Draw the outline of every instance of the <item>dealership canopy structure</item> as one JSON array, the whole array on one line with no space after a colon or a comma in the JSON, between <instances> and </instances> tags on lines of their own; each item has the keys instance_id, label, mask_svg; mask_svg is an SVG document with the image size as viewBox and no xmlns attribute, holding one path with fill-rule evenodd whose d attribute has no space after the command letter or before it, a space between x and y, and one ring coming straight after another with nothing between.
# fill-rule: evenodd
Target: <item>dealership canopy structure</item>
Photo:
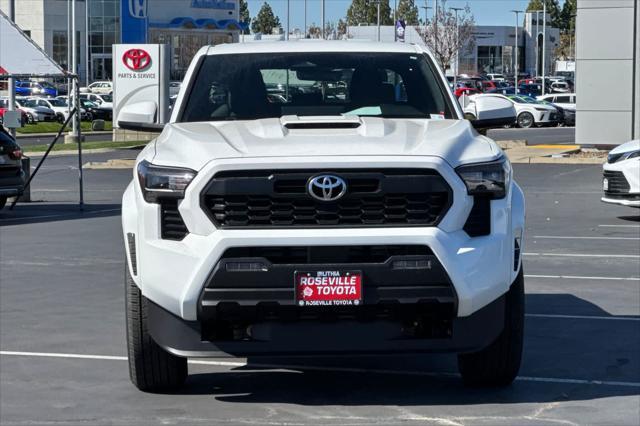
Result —
<instances>
[{"instance_id":1,"label":"dealership canopy structure","mask_svg":"<svg viewBox=\"0 0 640 426\"><path fill-rule=\"evenodd\" d=\"M577 6L576 39L577 56L576 71L577 110L576 121L576 143L586 145L617 145L640 137L640 0L578 0Z\"/></svg>"},{"instance_id":2,"label":"dealership canopy structure","mask_svg":"<svg viewBox=\"0 0 640 426\"><path fill-rule=\"evenodd\" d=\"M3 76L30 76L34 75L43 76L65 76L65 71L56 63L37 45L28 37L11 21L7 15L0 11L0 78Z\"/></svg>"}]
</instances>

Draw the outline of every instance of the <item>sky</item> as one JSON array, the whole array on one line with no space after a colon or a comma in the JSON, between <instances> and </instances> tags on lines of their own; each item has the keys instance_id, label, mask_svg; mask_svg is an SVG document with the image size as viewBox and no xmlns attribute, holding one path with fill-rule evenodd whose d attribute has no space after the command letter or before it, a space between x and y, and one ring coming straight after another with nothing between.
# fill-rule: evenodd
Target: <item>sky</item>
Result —
<instances>
[{"instance_id":1,"label":"sky","mask_svg":"<svg viewBox=\"0 0 640 426\"><path fill-rule=\"evenodd\" d=\"M514 15L510 10L525 10L530 0L446 0L447 7L464 7L469 4L477 25L513 25L515 20ZM255 16L265 1L271 5L275 14L279 16L283 27L285 27L287 0L247 0L251 17ZM335 21L346 16L346 12L352 0L325 0L325 21ZM290 6L290 29L304 28L304 10L305 0L289 0ZM307 6L307 25L314 23L319 24L321 20L321 0L306 0ZM433 7L435 0L427 0L428 6ZM424 0L416 0L419 6L424 5ZM424 9L419 9L420 16L424 17ZM389 0L392 8L395 0ZM433 12L433 9L428 11L430 17ZM560 0L561 7L565 0Z\"/></svg>"}]
</instances>

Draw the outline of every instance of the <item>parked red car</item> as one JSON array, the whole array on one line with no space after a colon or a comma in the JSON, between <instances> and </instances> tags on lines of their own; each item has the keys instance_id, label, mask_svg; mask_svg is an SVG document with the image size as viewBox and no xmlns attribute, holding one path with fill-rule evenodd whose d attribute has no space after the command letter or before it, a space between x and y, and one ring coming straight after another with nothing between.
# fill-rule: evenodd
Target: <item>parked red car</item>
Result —
<instances>
[{"instance_id":1,"label":"parked red car","mask_svg":"<svg viewBox=\"0 0 640 426\"><path fill-rule=\"evenodd\" d=\"M0 125L3 121L3 118L5 113L8 109L8 101L4 99L0 99ZM23 127L26 122L27 124L28 118L26 112L20 109L17 110L20 111L21 115L21 120Z\"/></svg>"},{"instance_id":2,"label":"parked red car","mask_svg":"<svg viewBox=\"0 0 640 426\"><path fill-rule=\"evenodd\" d=\"M480 90L474 88L466 87L457 87L454 92L455 96L459 98L461 96L464 94L468 95L468 96L481 93Z\"/></svg>"}]
</instances>

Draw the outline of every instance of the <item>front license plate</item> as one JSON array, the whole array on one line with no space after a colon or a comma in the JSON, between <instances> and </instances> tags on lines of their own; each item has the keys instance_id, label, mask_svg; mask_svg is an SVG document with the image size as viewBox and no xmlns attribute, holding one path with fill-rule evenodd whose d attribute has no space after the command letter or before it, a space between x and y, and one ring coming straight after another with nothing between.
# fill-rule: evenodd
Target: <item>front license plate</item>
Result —
<instances>
[{"instance_id":1,"label":"front license plate","mask_svg":"<svg viewBox=\"0 0 640 426\"><path fill-rule=\"evenodd\" d=\"M362 282L362 271L356 271L324 270L322 271L296 271L294 277L296 301L299 306L347 306L360 305L363 299Z\"/></svg>"}]
</instances>

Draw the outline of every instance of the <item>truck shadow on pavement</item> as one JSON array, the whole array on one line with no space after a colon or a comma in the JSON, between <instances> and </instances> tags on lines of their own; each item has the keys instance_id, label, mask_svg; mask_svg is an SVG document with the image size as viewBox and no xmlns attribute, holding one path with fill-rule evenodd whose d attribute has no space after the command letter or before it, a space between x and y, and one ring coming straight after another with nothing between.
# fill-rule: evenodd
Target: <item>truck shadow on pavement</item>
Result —
<instances>
[{"instance_id":1,"label":"truck shadow on pavement","mask_svg":"<svg viewBox=\"0 0 640 426\"><path fill-rule=\"evenodd\" d=\"M6 207L0 210L0 227L16 225L84 219L114 216L119 216L121 213L121 204L85 204L81 211L78 204L64 203L50 203L46 202L40 203L35 202L26 204L17 204L12 211L9 208L10 204L8 202Z\"/></svg>"},{"instance_id":2,"label":"truck shadow on pavement","mask_svg":"<svg viewBox=\"0 0 640 426\"><path fill-rule=\"evenodd\" d=\"M615 317L596 305L570 294L528 294L527 299L528 312L523 363L519 377L511 386L501 389L476 389L465 387L456 372L456 356L432 354L419 355L313 358L257 358L249 360L248 365L223 373L206 373L207 366L191 366L191 373L183 390L183 394L210 395L221 401L243 403L286 403L315 406L340 405L451 405L544 402L599 399L617 396L632 396L640 394L640 316Z\"/></svg>"}]
</instances>

